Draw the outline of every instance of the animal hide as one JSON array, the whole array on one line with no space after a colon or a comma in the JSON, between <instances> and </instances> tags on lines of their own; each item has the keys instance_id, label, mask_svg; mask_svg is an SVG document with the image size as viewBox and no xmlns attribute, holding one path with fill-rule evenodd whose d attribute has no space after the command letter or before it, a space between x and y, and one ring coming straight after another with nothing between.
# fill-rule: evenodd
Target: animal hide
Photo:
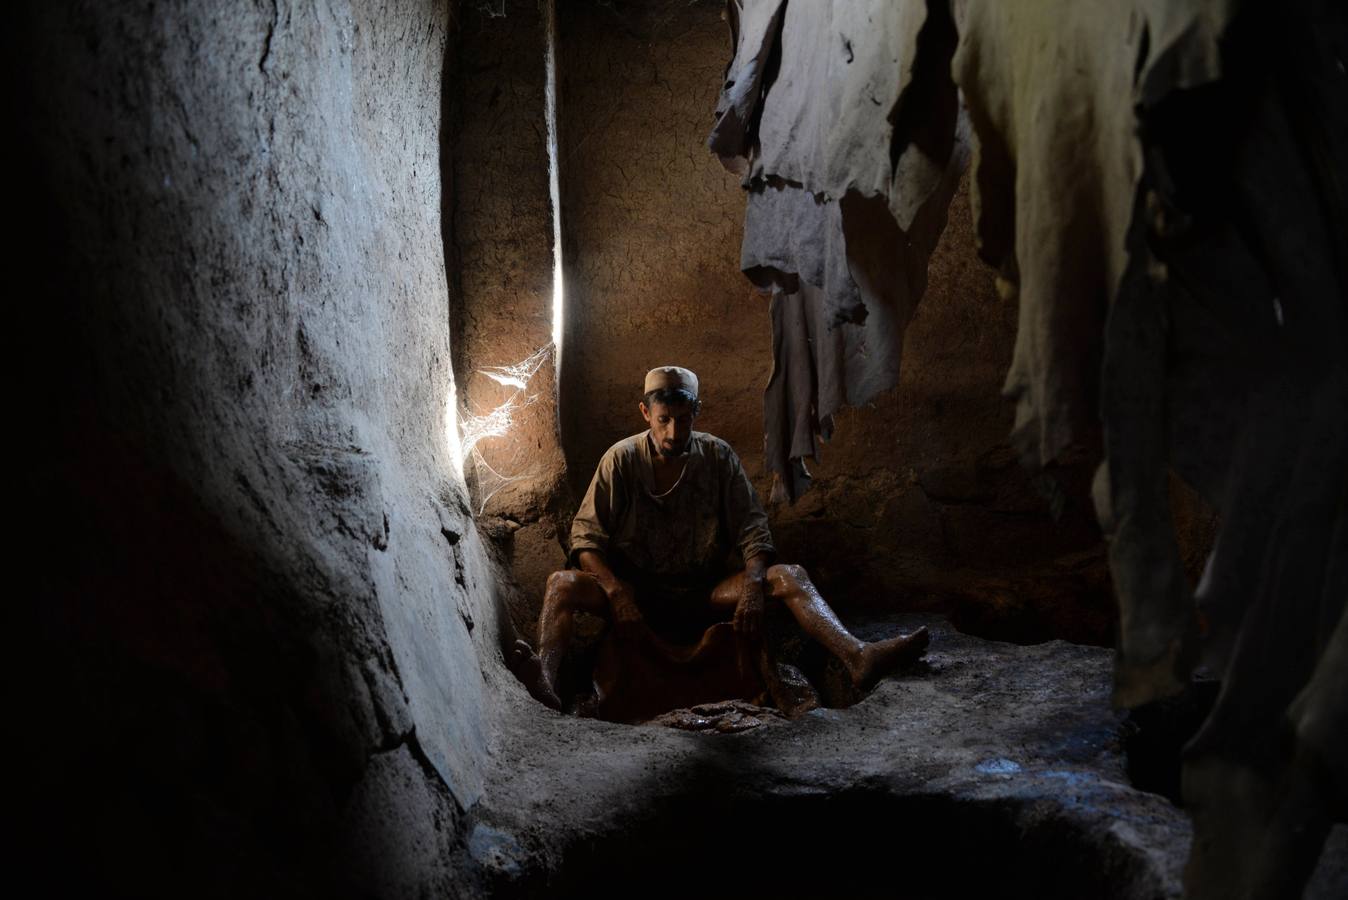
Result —
<instances>
[{"instance_id":1,"label":"animal hide","mask_svg":"<svg viewBox=\"0 0 1348 900\"><path fill-rule=\"evenodd\" d=\"M1095 492L1122 617L1114 699L1130 707L1183 689L1200 651L1224 684L1216 705L1186 752L1186 800L1195 817L1195 841L1185 879L1190 897L1217 897L1299 890L1313 866L1334 794L1315 774L1344 756L1345 692L1329 687L1343 656L1342 611L1348 596L1345 495L1348 485L1348 327L1344 257L1348 218L1341 173L1348 158L1348 96L1332 48L1344 41L1343 14L1313 1L1265 18L1254 5L1238 19L1230 2L965 1L955 6L960 42L953 66L977 133L974 184L980 250L1019 292L1020 326L1006 392L1018 401L1015 440L1030 463L1046 464L1099 420L1105 433ZM1184 580L1170 516L1166 474L1171 466L1223 516L1219 538L1196 598Z\"/></svg>"},{"instance_id":2,"label":"animal hide","mask_svg":"<svg viewBox=\"0 0 1348 900\"><path fill-rule=\"evenodd\" d=\"M774 334L774 370L765 395L765 444L768 466L775 476L774 499L793 499L809 485L804 458L818 456L818 438L830 435L833 414L845 404L859 405L897 384L903 333L926 286L926 264L945 225L946 212L967 161L967 130L958 126L959 104L947 61L954 44L953 24L944 8L931 15L922 0L856 0L785 4L777 0L731 0L727 10L736 52L727 72L709 145L731 171L743 175L747 197L741 266L753 282L769 294Z\"/></svg>"},{"instance_id":3,"label":"animal hide","mask_svg":"<svg viewBox=\"0 0 1348 900\"><path fill-rule=\"evenodd\" d=\"M762 26L739 50L731 74L757 64L757 88L724 103L712 146L729 131L748 194L743 265L754 282L772 290L775 366L765 409L770 466L779 474L814 451L833 411L894 384L902 332L925 285L922 274L963 161L960 121L940 74L946 62L961 91L975 139L972 197L979 252L1019 304L1018 334L1004 392L1017 403L1013 442L1030 467L1046 466L1070 447L1101 438L1094 498L1106 535L1121 617L1114 700L1132 707L1184 689L1199 658L1223 679L1219 700L1186 752L1186 800L1196 824L1185 889L1193 897L1293 895L1310 874L1334 806L1348 802L1348 699L1343 675L1348 643L1348 178L1348 82L1343 75L1348 9L1329 0L1302 0L1277 7L1223 0L996 0L792 5L731 3ZM1196 593L1183 579L1166 483L1173 470L1221 513L1221 532Z\"/></svg>"}]
</instances>

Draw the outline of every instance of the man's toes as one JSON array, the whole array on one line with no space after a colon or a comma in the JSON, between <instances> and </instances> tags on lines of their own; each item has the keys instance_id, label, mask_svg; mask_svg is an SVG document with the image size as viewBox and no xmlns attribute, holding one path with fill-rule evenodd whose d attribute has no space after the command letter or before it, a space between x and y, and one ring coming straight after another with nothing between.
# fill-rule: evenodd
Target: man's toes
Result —
<instances>
[{"instance_id":1,"label":"man's toes","mask_svg":"<svg viewBox=\"0 0 1348 900\"><path fill-rule=\"evenodd\" d=\"M537 659L532 648L526 641L517 639L509 649L506 660L509 669L519 677L525 670L529 662Z\"/></svg>"},{"instance_id":2,"label":"man's toes","mask_svg":"<svg viewBox=\"0 0 1348 900\"><path fill-rule=\"evenodd\" d=\"M930 632L926 626L922 626L908 636L908 645L911 649L913 658L921 656L929 646L930 642Z\"/></svg>"},{"instance_id":3,"label":"man's toes","mask_svg":"<svg viewBox=\"0 0 1348 900\"><path fill-rule=\"evenodd\" d=\"M511 671L525 686L532 697L539 702L557 711L563 710L561 700L544 674L541 660L530 645L524 640L516 640L509 649L507 663Z\"/></svg>"},{"instance_id":4,"label":"man's toes","mask_svg":"<svg viewBox=\"0 0 1348 900\"><path fill-rule=\"evenodd\" d=\"M868 645L863 652L863 663L859 670L853 673L855 685L861 690L867 691L880 680L902 665L914 661L923 655L930 642L930 633L924 625L908 635L889 639Z\"/></svg>"},{"instance_id":5,"label":"man's toes","mask_svg":"<svg viewBox=\"0 0 1348 900\"><path fill-rule=\"evenodd\" d=\"M887 670L918 659L925 653L930 641L930 635L925 626L906 636L902 636L891 640L884 655L888 659L881 666Z\"/></svg>"},{"instance_id":6,"label":"man's toes","mask_svg":"<svg viewBox=\"0 0 1348 900\"><path fill-rule=\"evenodd\" d=\"M542 678L525 683L528 692L534 700L556 711L561 711L562 707L560 699L554 691L552 691Z\"/></svg>"},{"instance_id":7,"label":"man's toes","mask_svg":"<svg viewBox=\"0 0 1348 900\"><path fill-rule=\"evenodd\" d=\"M547 687L547 685L540 680L532 688L530 692L534 699L555 711L562 712L562 704L560 699L554 691Z\"/></svg>"}]
</instances>

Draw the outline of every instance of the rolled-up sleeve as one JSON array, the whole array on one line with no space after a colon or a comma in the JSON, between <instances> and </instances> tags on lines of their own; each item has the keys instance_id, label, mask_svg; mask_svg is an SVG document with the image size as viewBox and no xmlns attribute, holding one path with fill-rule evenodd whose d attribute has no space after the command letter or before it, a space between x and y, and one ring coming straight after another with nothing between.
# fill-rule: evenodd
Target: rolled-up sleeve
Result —
<instances>
[{"instance_id":1,"label":"rolled-up sleeve","mask_svg":"<svg viewBox=\"0 0 1348 900\"><path fill-rule=\"evenodd\" d=\"M744 561L762 554L771 556L775 554L767 517L754 489L737 456L727 447L727 477L725 481L723 506L729 532L734 538Z\"/></svg>"},{"instance_id":2,"label":"rolled-up sleeve","mask_svg":"<svg viewBox=\"0 0 1348 900\"><path fill-rule=\"evenodd\" d=\"M610 451L602 458L573 520L570 532L568 564L576 566L576 557L582 550L591 550L603 553L608 549L612 530L615 526L615 513L621 502L622 482L618 475L614 453Z\"/></svg>"}]
</instances>

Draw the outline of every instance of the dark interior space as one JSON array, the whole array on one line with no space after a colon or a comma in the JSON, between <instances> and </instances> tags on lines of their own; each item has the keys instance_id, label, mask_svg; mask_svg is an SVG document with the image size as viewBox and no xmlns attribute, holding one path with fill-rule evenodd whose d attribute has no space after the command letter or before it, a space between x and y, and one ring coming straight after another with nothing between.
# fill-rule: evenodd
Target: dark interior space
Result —
<instances>
[{"instance_id":1,"label":"dark interior space","mask_svg":"<svg viewBox=\"0 0 1348 900\"><path fill-rule=\"evenodd\" d=\"M16 128L15 228L20 597L11 733L20 741L17 873L47 896L522 897L625 893L939 897L1332 898L1348 893L1348 256L1348 13L1331 0L1297 0L1275 10L1247 0L452 0L61 3L21 3L6 55ZM687 647L631 638L608 608L578 616L565 661L564 713L546 707L520 662L549 639L540 623L556 572L583 570L571 526L606 450L644 431L642 378L666 365L697 373L697 429L729 444L767 518L775 577L809 581L859 643L873 647L925 629L931 643L870 681L776 605L751 645L729 616Z\"/></svg>"}]
</instances>

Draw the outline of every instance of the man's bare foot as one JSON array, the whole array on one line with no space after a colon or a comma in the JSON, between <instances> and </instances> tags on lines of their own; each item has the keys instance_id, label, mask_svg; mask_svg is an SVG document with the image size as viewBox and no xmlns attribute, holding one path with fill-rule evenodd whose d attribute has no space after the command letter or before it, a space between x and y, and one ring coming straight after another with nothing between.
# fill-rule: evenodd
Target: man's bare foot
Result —
<instances>
[{"instance_id":1,"label":"man's bare foot","mask_svg":"<svg viewBox=\"0 0 1348 900\"><path fill-rule=\"evenodd\" d=\"M924 625L908 635L865 644L854 664L848 666L854 685L860 692L868 691L887 675L903 664L914 661L923 655L930 641L928 629Z\"/></svg>"},{"instance_id":2,"label":"man's bare foot","mask_svg":"<svg viewBox=\"0 0 1348 900\"><path fill-rule=\"evenodd\" d=\"M554 688L549 682L539 657L525 640L516 640L507 657L508 666L518 679L525 685L532 697L541 703L557 711L562 711L562 704Z\"/></svg>"}]
</instances>

